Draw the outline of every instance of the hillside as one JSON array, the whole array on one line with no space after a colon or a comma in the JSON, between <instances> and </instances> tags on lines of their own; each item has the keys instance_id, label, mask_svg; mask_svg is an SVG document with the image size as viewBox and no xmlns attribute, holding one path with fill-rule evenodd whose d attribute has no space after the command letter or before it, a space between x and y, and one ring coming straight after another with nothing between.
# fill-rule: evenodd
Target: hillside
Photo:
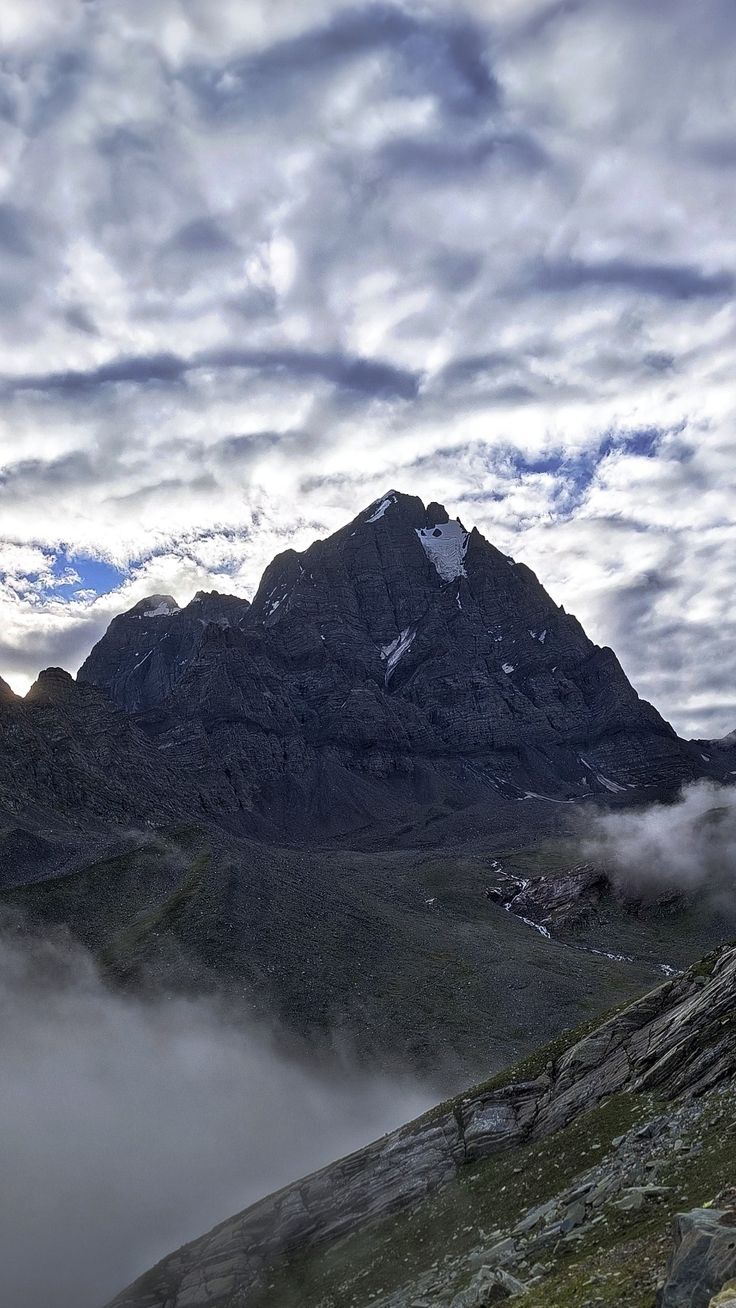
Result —
<instances>
[{"instance_id":1,"label":"hillside","mask_svg":"<svg viewBox=\"0 0 736 1308\"><path fill-rule=\"evenodd\" d=\"M474 1308L516 1297L528 1308L580 1308L590 1304L650 1308L670 1250L673 1214L684 1208L701 1208L733 1184L736 1144L733 1127L736 1098L736 948L726 948L587 1032L555 1043L521 1066L444 1104L381 1141L253 1206L162 1262L114 1299L109 1308L342 1308L417 1308L422 1305ZM714 1281L704 1274L708 1241L673 1276L661 1299L664 1308L706 1308L711 1296L736 1269L736 1243L732 1235Z\"/></svg>"}]
</instances>

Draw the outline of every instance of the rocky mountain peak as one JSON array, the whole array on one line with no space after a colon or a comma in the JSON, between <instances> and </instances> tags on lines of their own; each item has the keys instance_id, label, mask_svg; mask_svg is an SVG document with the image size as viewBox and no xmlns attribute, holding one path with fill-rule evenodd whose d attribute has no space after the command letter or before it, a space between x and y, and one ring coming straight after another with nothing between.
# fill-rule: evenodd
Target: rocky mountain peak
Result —
<instances>
[{"instance_id":1,"label":"rocky mountain peak","mask_svg":"<svg viewBox=\"0 0 736 1308\"><path fill-rule=\"evenodd\" d=\"M391 488L380 496L358 514L349 527L341 530L346 531L359 526L373 526L379 523L389 526L400 526L411 529L422 529L449 522L448 512L442 504L432 500L426 507L420 497L411 495Z\"/></svg>"},{"instance_id":2,"label":"rocky mountain peak","mask_svg":"<svg viewBox=\"0 0 736 1308\"><path fill-rule=\"evenodd\" d=\"M418 497L410 495L390 489L360 512L354 520L355 523L363 523L371 525L383 520L389 513L394 520L416 519L424 513L424 505Z\"/></svg>"},{"instance_id":3,"label":"rocky mountain peak","mask_svg":"<svg viewBox=\"0 0 736 1308\"><path fill-rule=\"evenodd\" d=\"M223 765L242 790L241 809L271 808L267 796L308 788L323 808L326 769L344 810L366 803L357 797L367 776L410 789L420 768L427 770L437 794L481 786L521 801L531 795L568 798L595 793L621 793L640 784L692 775L698 755L635 693L612 652L595 647L576 620L553 601L534 574L449 513L442 504L389 489L338 531L301 551L285 550L267 567L252 603L234 596L200 592L183 610L171 596L151 595L113 623L80 670L79 678L100 687L127 712L157 712L158 730L174 733L160 747L175 750L186 739L186 766L220 786ZM176 732L182 721L202 723L206 737ZM307 801L285 808L303 821Z\"/></svg>"},{"instance_id":4,"label":"rocky mountain peak","mask_svg":"<svg viewBox=\"0 0 736 1308\"><path fill-rule=\"evenodd\" d=\"M250 607L250 600L215 590L209 591L199 590L181 612L185 617L196 620L202 624L212 623L220 627L240 625Z\"/></svg>"},{"instance_id":5,"label":"rocky mountain peak","mask_svg":"<svg viewBox=\"0 0 736 1308\"><path fill-rule=\"evenodd\" d=\"M169 617L179 612L180 608L175 598L167 594L153 594L142 599L129 610L126 616L132 616L149 618L160 617Z\"/></svg>"},{"instance_id":6,"label":"rocky mountain peak","mask_svg":"<svg viewBox=\"0 0 736 1308\"><path fill-rule=\"evenodd\" d=\"M29 690L25 698L27 703L42 705L58 705L66 703L76 695L78 689L71 674L62 668L52 667L40 672L38 677Z\"/></svg>"}]
</instances>

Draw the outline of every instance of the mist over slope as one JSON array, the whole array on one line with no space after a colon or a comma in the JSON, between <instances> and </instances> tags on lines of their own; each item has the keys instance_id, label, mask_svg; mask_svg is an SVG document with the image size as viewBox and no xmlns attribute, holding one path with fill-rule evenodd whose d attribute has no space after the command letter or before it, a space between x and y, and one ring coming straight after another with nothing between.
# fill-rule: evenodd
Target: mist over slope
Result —
<instances>
[{"instance_id":1,"label":"mist over slope","mask_svg":"<svg viewBox=\"0 0 736 1308\"><path fill-rule=\"evenodd\" d=\"M583 845L586 855L607 868L612 880L627 894L653 897L670 892L696 893L730 917L736 917L736 788L702 780L683 787L675 803L651 805L641 809L597 814L592 819L593 832Z\"/></svg>"},{"instance_id":2,"label":"mist over slope","mask_svg":"<svg viewBox=\"0 0 736 1308\"><path fill-rule=\"evenodd\" d=\"M117 1288L168 1251L243 1205L379 1135L427 1107L434 1095L416 1084L353 1075L346 1064L310 1069L277 1051L273 1032L236 1029L214 1004L182 998L146 1002L106 990L89 955L63 938L16 941L4 933L0 939L0 1037L4 1069L0 1085L0 1200L4 1236L0 1272L0 1303L34 1308L98 1308Z\"/></svg>"}]
</instances>

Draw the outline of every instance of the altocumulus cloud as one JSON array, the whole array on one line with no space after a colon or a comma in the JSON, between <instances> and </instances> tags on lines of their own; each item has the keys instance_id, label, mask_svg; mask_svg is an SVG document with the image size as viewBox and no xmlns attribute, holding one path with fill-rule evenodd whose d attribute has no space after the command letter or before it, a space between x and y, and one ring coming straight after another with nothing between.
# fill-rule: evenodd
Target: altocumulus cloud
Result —
<instances>
[{"instance_id":1,"label":"altocumulus cloud","mask_svg":"<svg viewBox=\"0 0 736 1308\"><path fill-rule=\"evenodd\" d=\"M0 513L10 555L2 555L0 670L21 689L44 663L76 665L114 612L149 590L173 590L183 600L200 585L249 593L273 552L326 533L391 484L439 499L528 563L599 642L614 644L634 682L685 734L722 735L736 722L734 584L734 261L731 225L736 193L730 60L736 17L729 0L483 0L281 1L121 0L81 5L65 0L7 0L0 19L5 54L0 81Z\"/></svg>"}]
</instances>

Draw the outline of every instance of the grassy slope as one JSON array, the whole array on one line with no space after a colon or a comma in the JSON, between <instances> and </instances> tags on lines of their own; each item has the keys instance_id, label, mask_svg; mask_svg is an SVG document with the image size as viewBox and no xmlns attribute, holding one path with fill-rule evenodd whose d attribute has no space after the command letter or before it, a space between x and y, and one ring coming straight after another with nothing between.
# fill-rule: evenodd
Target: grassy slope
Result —
<instances>
[{"instance_id":1,"label":"grassy slope","mask_svg":"<svg viewBox=\"0 0 736 1308\"><path fill-rule=\"evenodd\" d=\"M338 1042L357 1061L420 1071L442 1094L513 1063L550 1037L633 997L658 983L658 962L687 963L713 944L713 932L690 927L691 940L683 944L682 928L671 918L630 919L613 905L603 931L598 923L551 943L485 897L493 858L484 852L393 850L381 854L341 850L283 850L243 841L213 846L212 838L192 827L140 838L126 853L94 863L70 875L1 893L0 902L45 925L68 924L119 982L216 992L231 1000L243 1014L271 1020L326 1053ZM502 860L512 871L555 871L569 863L571 853L558 842L507 851ZM580 944L587 929L591 945L637 956L637 963L621 963L586 951Z\"/></svg>"},{"instance_id":2,"label":"grassy slope","mask_svg":"<svg viewBox=\"0 0 736 1308\"><path fill-rule=\"evenodd\" d=\"M242 842L214 849L202 832L181 829L145 838L137 847L66 876L2 893L0 902L45 925L67 923L118 981L217 991L234 1001L243 1012L276 1021L327 1050L337 1038L357 1059L420 1070L443 1093L513 1063L549 1036L650 988L659 977L653 962L628 966L547 940L485 898L490 862L484 855L396 851L382 855L330 850L277 850Z\"/></svg>"}]
</instances>

